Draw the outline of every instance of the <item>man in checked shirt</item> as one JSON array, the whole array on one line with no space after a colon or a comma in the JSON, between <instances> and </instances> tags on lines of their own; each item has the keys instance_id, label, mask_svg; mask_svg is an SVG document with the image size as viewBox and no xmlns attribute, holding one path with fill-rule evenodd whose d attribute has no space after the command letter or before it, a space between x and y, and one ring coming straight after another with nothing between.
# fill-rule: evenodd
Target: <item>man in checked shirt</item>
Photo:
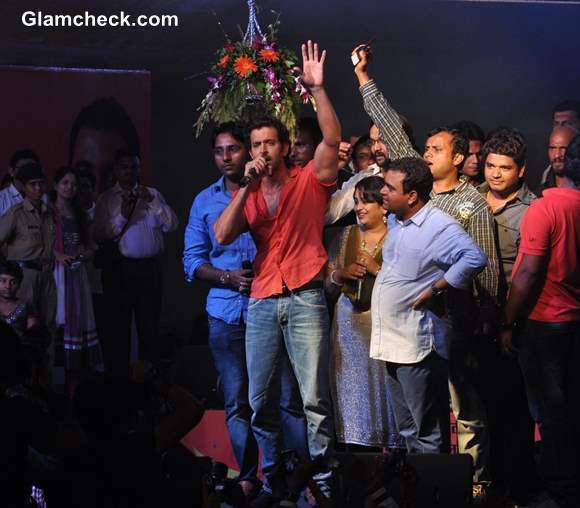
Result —
<instances>
[{"instance_id":1,"label":"man in checked shirt","mask_svg":"<svg viewBox=\"0 0 580 508\"><path fill-rule=\"evenodd\" d=\"M449 128L439 128L431 131L425 145L423 157L429 166L434 179L431 203L457 220L488 257L487 267L476 277L473 291L452 290L448 294L448 303L453 325L449 379L452 407L458 423L458 444L460 453L469 453L474 461L474 482L484 484L490 481L488 465L489 455L489 441L486 412L479 389L479 353L484 343L483 336L490 335L498 320L497 302L499 265L495 239L493 217L485 199L459 173L468 151L468 142L459 131ZM365 109L380 131L392 160L408 157L421 157L413 148L403 129L399 115L386 100L368 73L369 53L365 45L354 48L359 60L354 70L358 79Z\"/></svg>"}]
</instances>

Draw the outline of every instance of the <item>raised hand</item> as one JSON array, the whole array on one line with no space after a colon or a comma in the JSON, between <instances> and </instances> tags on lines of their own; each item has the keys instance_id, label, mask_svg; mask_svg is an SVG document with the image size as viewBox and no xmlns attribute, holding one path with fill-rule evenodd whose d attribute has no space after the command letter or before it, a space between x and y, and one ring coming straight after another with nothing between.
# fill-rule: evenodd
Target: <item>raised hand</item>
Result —
<instances>
[{"instance_id":1,"label":"raised hand","mask_svg":"<svg viewBox=\"0 0 580 508\"><path fill-rule=\"evenodd\" d=\"M326 50L323 50L319 56L319 49L318 45L310 40L301 46L303 63L300 79L303 85L310 90L322 87L324 82L324 62L326 58Z\"/></svg>"},{"instance_id":2,"label":"raised hand","mask_svg":"<svg viewBox=\"0 0 580 508\"><path fill-rule=\"evenodd\" d=\"M352 145L347 142L341 141L339 146L338 159L338 165L339 169L343 169L347 165L351 158L352 154Z\"/></svg>"},{"instance_id":3,"label":"raised hand","mask_svg":"<svg viewBox=\"0 0 580 508\"><path fill-rule=\"evenodd\" d=\"M358 44L353 50L351 54L351 58L354 58L353 63L358 59L358 63L354 66L354 72L361 86L368 82L370 78L367 68L371 58L371 52L369 44Z\"/></svg>"}]
</instances>

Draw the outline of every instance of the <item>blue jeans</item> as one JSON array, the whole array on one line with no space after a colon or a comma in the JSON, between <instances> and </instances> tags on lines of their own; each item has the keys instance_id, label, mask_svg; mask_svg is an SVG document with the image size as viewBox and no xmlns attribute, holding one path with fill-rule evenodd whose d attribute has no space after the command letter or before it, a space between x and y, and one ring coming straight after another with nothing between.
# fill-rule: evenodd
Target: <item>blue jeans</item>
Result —
<instances>
[{"instance_id":1,"label":"blue jeans","mask_svg":"<svg viewBox=\"0 0 580 508\"><path fill-rule=\"evenodd\" d=\"M580 433L580 322L549 323L529 320L524 325L519 341L519 360L526 386L530 411L537 416L542 438L540 460L540 470L552 495L563 507L577 506L580 489L580 468L577 463L580 452L578 441Z\"/></svg>"},{"instance_id":2,"label":"blue jeans","mask_svg":"<svg viewBox=\"0 0 580 508\"><path fill-rule=\"evenodd\" d=\"M248 377L245 354L245 328L243 324L230 324L209 316L209 343L216 368L220 375L225 404L226 421L234 454L240 468L239 480L245 480L256 481L258 462L258 447L251 429L251 410L248 399Z\"/></svg>"},{"instance_id":3,"label":"blue jeans","mask_svg":"<svg viewBox=\"0 0 580 508\"><path fill-rule=\"evenodd\" d=\"M412 364L386 363L388 377L387 382L391 393L396 423L399 433L406 439L408 453L448 453L450 444L449 400L448 383L448 362L433 350L428 356L419 362Z\"/></svg>"},{"instance_id":4,"label":"blue jeans","mask_svg":"<svg viewBox=\"0 0 580 508\"><path fill-rule=\"evenodd\" d=\"M258 461L258 447L251 428L251 419L252 413L248 398L248 373L246 363L245 340L246 328L244 324L229 324L219 319L209 316L209 343L216 368L220 375L225 404L226 421L234 454L240 468L239 480L256 481ZM306 425L297 383L285 352L282 359L280 413L284 434L284 448L297 450L301 454L307 456Z\"/></svg>"},{"instance_id":5,"label":"blue jeans","mask_svg":"<svg viewBox=\"0 0 580 508\"><path fill-rule=\"evenodd\" d=\"M280 400L280 380L285 348L298 383L307 424L307 438L310 457L327 459L331 452L333 434L329 385L329 320L325 297L322 289L314 289L283 296L249 300L246 339L246 354L249 378L249 397L253 412L252 427L263 454L263 471L268 477L281 455L281 431L279 406ZM323 486L330 475L328 470L315 477Z\"/></svg>"}]
</instances>

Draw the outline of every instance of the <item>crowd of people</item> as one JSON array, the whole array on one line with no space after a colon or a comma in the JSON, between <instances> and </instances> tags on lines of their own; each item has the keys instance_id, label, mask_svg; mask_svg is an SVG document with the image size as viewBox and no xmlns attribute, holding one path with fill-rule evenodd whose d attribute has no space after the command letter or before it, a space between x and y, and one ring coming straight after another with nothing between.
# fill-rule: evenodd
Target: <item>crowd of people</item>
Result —
<instances>
[{"instance_id":1,"label":"crowd of people","mask_svg":"<svg viewBox=\"0 0 580 508\"><path fill-rule=\"evenodd\" d=\"M238 486L251 507L275 506L287 496L289 486L279 471L284 450L290 449L316 463L308 500L329 507L338 494L334 461L336 445L382 450L386 457L450 452L450 409L457 422L458 450L472 456L474 492L503 506L533 506L538 500L567 508L578 504L580 406L578 402L580 341L580 103L566 100L554 108L548 151L549 162L537 196L525 184L527 140L513 127L499 127L486 134L470 120L431 130L420 155L408 120L393 108L371 76L369 47L357 46L354 71L364 107L372 122L368 134L343 141L340 124L324 85L325 53L310 41L302 46L302 82L316 99L316 118L302 118L294 137L277 118L256 118L247 125L224 123L215 127L210 141L220 178L195 197L185 231L183 261L186 279L208 281L209 344L223 389L226 422L239 471ZM161 302L163 234L177 229L175 213L156 189L139 184L139 151L126 146L114 152L114 173L99 177L83 160L57 171L51 193L45 194L45 177L39 159L30 149L17 152L10 161L10 185L0 192L0 317L20 338L20 344L34 352L34 369L25 369L39 386L50 387L51 369L61 344L67 385L86 435L102 443L107 425L92 429L91 420L105 421L86 400L104 398L114 390L98 372L104 370L123 379L129 375L131 321L136 321L140 359L154 362L159 356L158 328ZM197 403L175 395L188 410L167 438L173 444L185 427L202 417ZM2 377L3 404L14 403L7 394L25 382L23 376ZM541 437L539 461L535 460L534 434L537 423ZM130 388L120 388L117 407ZM260 449L263 476L258 479ZM125 437L129 422L118 432ZM95 198L96 187L107 189Z\"/></svg>"}]
</instances>

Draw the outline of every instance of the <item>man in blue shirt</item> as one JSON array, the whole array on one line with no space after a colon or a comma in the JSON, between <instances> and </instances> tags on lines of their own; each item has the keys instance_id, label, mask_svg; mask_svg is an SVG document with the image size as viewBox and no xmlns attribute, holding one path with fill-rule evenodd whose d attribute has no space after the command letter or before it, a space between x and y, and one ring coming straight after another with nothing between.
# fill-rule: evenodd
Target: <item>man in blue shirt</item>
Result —
<instances>
[{"instance_id":1,"label":"man in blue shirt","mask_svg":"<svg viewBox=\"0 0 580 508\"><path fill-rule=\"evenodd\" d=\"M390 213L388 225L389 231L383 246L383 264L377 276L372 297L372 328L370 357L386 361L389 387L393 398L395 418L399 432L406 440L409 453L441 453L449 450L449 420L447 375L451 326L447 318L442 297L448 288L464 289L469 286L474 276L486 266L487 258L458 222L429 203L433 180L429 167L423 159L407 157L391 162L384 175L385 185L381 191L384 207Z\"/></svg>"},{"instance_id":2,"label":"man in blue shirt","mask_svg":"<svg viewBox=\"0 0 580 508\"><path fill-rule=\"evenodd\" d=\"M221 376L225 402L226 420L234 454L240 468L239 483L248 497L257 492L258 447L250 425L252 413L248 400L248 378L245 353L245 335L248 299L253 276L252 263L256 254L256 247L249 232L242 234L231 244L223 245L216 242L213 230L213 224L230 202L233 193L239 189L239 182L244 173L245 164L249 159L243 126L229 122L217 127L212 136L212 146L216 165L222 174L221 178L198 194L194 200L185 232L183 262L186 279L190 282L196 279L207 281L212 285L208 295L206 307L209 319L209 343L217 370ZM296 380L287 364L282 370L280 416L285 433L285 447L295 449L302 454L307 455L305 420Z\"/></svg>"}]
</instances>

